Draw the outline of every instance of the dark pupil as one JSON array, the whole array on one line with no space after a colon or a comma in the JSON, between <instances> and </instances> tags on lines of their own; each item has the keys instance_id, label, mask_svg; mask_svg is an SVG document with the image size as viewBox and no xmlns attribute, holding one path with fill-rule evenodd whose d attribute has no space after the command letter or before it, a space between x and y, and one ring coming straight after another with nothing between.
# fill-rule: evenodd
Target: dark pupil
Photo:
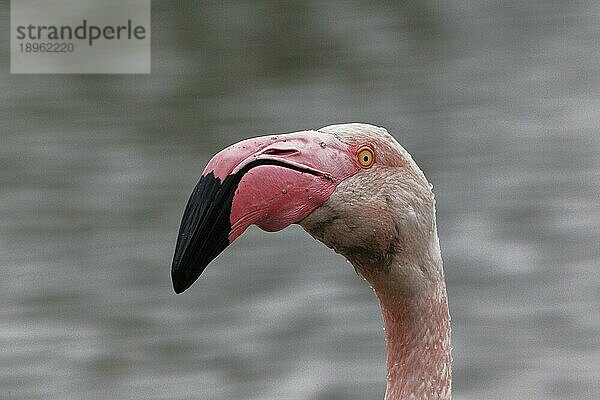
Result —
<instances>
[{"instance_id":1,"label":"dark pupil","mask_svg":"<svg viewBox=\"0 0 600 400\"><path fill-rule=\"evenodd\" d=\"M368 162L369 160L369 156L365 155L363 158L363 160L364 162Z\"/></svg>"}]
</instances>

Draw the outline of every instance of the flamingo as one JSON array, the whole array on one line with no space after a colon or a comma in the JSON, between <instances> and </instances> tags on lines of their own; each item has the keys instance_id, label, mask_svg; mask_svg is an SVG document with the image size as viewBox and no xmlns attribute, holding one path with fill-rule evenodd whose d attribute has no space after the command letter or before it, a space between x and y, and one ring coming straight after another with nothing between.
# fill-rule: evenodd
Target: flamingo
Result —
<instances>
[{"instance_id":1,"label":"flamingo","mask_svg":"<svg viewBox=\"0 0 600 400\"><path fill-rule=\"evenodd\" d=\"M211 261L253 224L266 231L278 231L292 224L299 224L312 236L345 257L373 288L381 308L387 351L387 383L385 400L414 399L451 399L451 364L450 317L435 216L435 201L431 186L408 152L383 128L361 123L330 125L320 129L246 139L223 150L209 161L186 206L177 240L172 267L172 280L175 293L181 293L192 285Z\"/></svg>"}]
</instances>

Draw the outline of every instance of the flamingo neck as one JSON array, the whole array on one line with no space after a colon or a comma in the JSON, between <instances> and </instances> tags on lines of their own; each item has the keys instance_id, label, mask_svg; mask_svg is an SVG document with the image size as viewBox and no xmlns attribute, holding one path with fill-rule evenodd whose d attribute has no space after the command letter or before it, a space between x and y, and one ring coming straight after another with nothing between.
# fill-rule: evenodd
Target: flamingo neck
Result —
<instances>
[{"instance_id":1,"label":"flamingo neck","mask_svg":"<svg viewBox=\"0 0 600 400\"><path fill-rule=\"evenodd\" d=\"M447 302L429 298L422 304L402 304L397 308L381 305L386 335L387 355L387 379L386 400L413 399L450 399L451 377L450 331Z\"/></svg>"},{"instance_id":2,"label":"flamingo neck","mask_svg":"<svg viewBox=\"0 0 600 400\"><path fill-rule=\"evenodd\" d=\"M393 265L390 270L371 282L379 300L383 318L387 350L387 386L385 400L404 400L408 399L447 400L451 398L451 363L450 318L446 290L440 258L438 256L439 264L426 266L415 264Z\"/></svg>"}]
</instances>

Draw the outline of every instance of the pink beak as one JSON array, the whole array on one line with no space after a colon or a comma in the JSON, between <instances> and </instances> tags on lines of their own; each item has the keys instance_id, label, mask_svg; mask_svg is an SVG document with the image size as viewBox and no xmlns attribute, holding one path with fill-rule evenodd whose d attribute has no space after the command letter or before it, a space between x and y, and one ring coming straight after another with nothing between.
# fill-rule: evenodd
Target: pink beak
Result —
<instances>
[{"instance_id":1,"label":"pink beak","mask_svg":"<svg viewBox=\"0 0 600 400\"><path fill-rule=\"evenodd\" d=\"M193 284L209 263L253 223L265 231L277 231L302 220L327 201L340 182L353 175L360 169L353 155L353 149L330 134L313 131L303 131L294 133L248 139L233 145L221 151L210 160L189 199L181 223L172 266L172 279L175 292L181 293Z\"/></svg>"}]
</instances>

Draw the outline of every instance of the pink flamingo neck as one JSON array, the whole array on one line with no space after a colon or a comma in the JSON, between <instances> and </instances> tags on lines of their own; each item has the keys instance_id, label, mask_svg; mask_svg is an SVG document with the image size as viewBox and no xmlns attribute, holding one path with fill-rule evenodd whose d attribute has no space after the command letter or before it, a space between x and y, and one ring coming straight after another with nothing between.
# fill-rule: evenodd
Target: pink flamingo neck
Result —
<instances>
[{"instance_id":1,"label":"pink flamingo neck","mask_svg":"<svg viewBox=\"0 0 600 400\"><path fill-rule=\"evenodd\" d=\"M424 265L422 260L419 264L392 265L388 272L370 280L380 303L384 325L387 349L387 386L385 400L404 400L408 399L447 400L451 399L451 363L450 318L446 290L440 257L433 257Z\"/></svg>"},{"instance_id":2,"label":"pink flamingo neck","mask_svg":"<svg viewBox=\"0 0 600 400\"><path fill-rule=\"evenodd\" d=\"M387 349L387 379L386 400L415 399L450 399L451 377L450 329L448 308L446 299L441 300L429 298L420 304L399 304L395 307L391 307L381 304L384 323Z\"/></svg>"}]
</instances>

